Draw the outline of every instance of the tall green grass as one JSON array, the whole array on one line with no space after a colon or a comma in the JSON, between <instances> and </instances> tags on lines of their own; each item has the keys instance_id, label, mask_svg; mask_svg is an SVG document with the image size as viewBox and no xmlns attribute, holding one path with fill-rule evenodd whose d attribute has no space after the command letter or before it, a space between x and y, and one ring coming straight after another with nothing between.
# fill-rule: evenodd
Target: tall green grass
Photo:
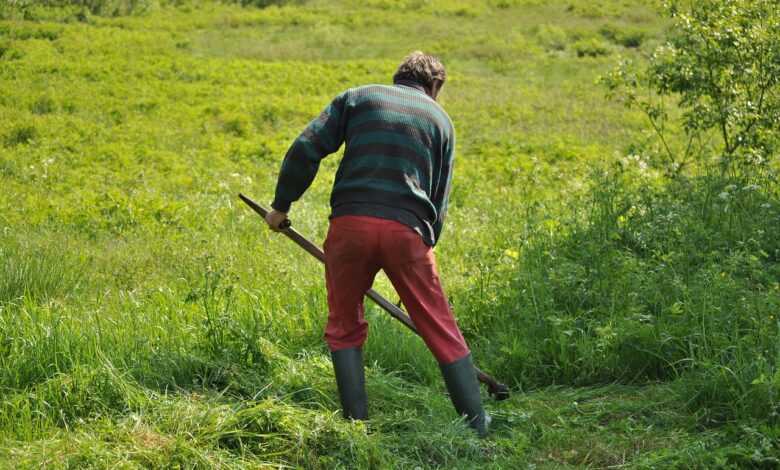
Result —
<instances>
[{"instance_id":1,"label":"tall green grass","mask_svg":"<svg viewBox=\"0 0 780 470\"><path fill-rule=\"evenodd\" d=\"M40 303L72 296L77 294L83 278L80 268L85 264L78 254L68 253L67 242L60 240L60 245L55 248L48 244L57 242L53 239L45 244L39 241L13 242L7 237L0 250L0 305L19 303L26 300Z\"/></svg>"},{"instance_id":2,"label":"tall green grass","mask_svg":"<svg viewBox=\"0 0 780 470\"><path fill-rule=\"evenodd\" d=\"M493 341L502 345L503 370L532 384L555 383L584 384L611 382L634 383L670 381L679 385L677 391L705 423L720 423L737 419L776 420L778 403L778 305L780 301L777 232L780 216L776 192L751 184L705 176L686 179L660 186L641 186L642 176L617 166L598 178L582 212L558 225L553 233L538 230L532 241L517 245L519 270L501 286L506 293L495 301L495 324L515 325L528 335L503 334L503 328L495 330Z\"/></svg>"}]
</instances>

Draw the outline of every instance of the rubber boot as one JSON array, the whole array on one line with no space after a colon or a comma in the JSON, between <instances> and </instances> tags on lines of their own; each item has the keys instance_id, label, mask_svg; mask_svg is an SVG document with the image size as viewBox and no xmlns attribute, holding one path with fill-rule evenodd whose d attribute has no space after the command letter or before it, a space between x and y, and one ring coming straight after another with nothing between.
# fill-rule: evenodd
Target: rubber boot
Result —
<instances>
[{"instance_id":1,"label":"rubber boot","mask_svg":"<svg viewBox=\"0 0 780 470\"><path fill-rule=\"evenodd\" d=\"M460 416L465 416L470 427L474 429L480 437L486 437L490 421L490 418L483 409L476 372L473 364L471 354L449 364L440 366L446 386L455 409Z\"/></svg>"},{"instance_id":2,"label":"rubber boot","mask_svg":"<svg viewBox=\"0 0 780 470\"><path fill-rule=\"evenodd\" d=\"M331 352L332 360L343 413L344 419L364 420L368 419L367 404L367 397L365 389L365 380L362 354L362 350L358 348L349 348Z\"/></svg>"}]
</instances>

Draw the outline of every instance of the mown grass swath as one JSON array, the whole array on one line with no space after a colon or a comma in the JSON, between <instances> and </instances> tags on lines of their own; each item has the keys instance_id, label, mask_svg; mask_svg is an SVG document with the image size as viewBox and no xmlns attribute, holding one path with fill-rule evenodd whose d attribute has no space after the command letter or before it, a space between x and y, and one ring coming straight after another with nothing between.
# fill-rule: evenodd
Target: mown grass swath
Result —
<instances>
[{"instance_id":1,"label":"mown grass swath","mask_svg":"<svg viewBox=\"0 0 780 470\"><path fill-rule=\"evenodd\" d=\"M5 2L0 11L0 466L70 468L158 467L451 468L773 466L778 464L778 315L780 304L780 208L777 184L776 76L777 14L768 2L731 2L728 16L722 2L677 3L660 12L647 2L420 1L259 2L63 1ZM361 424L341 421L331 366L322 336L327 307L320 264L267 230L234 196L241 191L269 201L281 159L292 139L334 96L349 86L387 82L401 57L416 48L441 55L451 77L439 98L456 125L458 148L450 214L437 255L443 282L478 363L514 389L510 401L487 405L495 418L492 437L480 441L454 418L436 365L423 343L369 305L370 336L366 349L371 420ZM339 155L324 160L317 180L291 215L299 232L321 241L327 228L328 196ZM716 94L715 81L675 82L688 63L729 80L735 93ZM687 21L711 47L726 47L722 55L707 53L677 21ZM374 288L395 301L388 281L380 276ZM747 37L755 55L737 55ZM743 74L723 72L739 58ZM766 89L761 106L747 95ZM768 78L755 87L750 76Z\"/></svg>"}]
</instances>

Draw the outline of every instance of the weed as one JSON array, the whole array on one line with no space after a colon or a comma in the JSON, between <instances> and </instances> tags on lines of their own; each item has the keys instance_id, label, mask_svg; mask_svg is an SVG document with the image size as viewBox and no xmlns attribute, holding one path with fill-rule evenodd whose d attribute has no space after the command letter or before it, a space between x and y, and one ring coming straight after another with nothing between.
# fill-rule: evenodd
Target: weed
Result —
<instances>
[{"instance_id":1,"label":"weed","mask_svg":"<svg viewBox=\"0 0 780 470\"><path fill-rule=\"evenodd\" d=\"M31 143L35 139L39 136L38 131L36 127L32 125L23 125L13 128L6 136L4 140L7 147Z\"/></svg>"}]
</instances>

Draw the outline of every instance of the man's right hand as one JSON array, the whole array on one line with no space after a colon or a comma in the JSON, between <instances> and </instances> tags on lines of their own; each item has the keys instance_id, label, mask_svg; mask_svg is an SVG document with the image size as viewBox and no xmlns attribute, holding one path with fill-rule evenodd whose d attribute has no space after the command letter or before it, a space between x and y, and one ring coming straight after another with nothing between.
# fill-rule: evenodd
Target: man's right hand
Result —
<instances>
[{"instance_id":1,"label":"man's right hand","mask_svg":"<svg viewBox=\"0 0 780 470\"><path fill-rule=\"evenodd\" d=\"M283 222L287 220L287 213L278 211L272 208L266 215L265 219L272 231L281 232L284 228L282 226Z\"/></svg>"}]
</instances>

